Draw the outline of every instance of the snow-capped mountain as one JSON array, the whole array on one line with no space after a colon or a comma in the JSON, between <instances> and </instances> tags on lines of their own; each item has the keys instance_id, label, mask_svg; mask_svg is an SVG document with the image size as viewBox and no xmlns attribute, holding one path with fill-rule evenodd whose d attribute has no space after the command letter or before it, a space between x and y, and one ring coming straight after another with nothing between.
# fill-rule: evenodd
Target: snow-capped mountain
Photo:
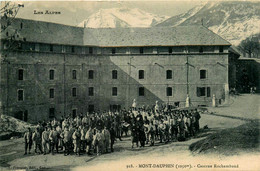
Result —
<instances>
[{"instance_id":1,"label":"snow-capped mountain","mask_svg":"<svg viewBox=\"0 0 260 171\"><path fill-rule=\"evenodd\" d=\"M161 16L146 12L136 8L132 9L126 8L112 8L110 9L101 9L97 12L93 14L79 24L78 26L82 27L97 28L106 28L125 27L148 27L153 26L169 18L169 16Z\"/></svg>"},{"instance_id":2,"label":"snow-capped mountain","mask_svg":"<svg viewBox=\"0 0 260 171\"><path fill-rule=\"evenodd\" d=\"M210 2L193 8L187 12L170 18L155 26L175 26L180 25L182 26L187 25L202 24L214 32L218 34L230 42L234 45L238 45L241 41L248 37L252 35L260 32L260 2L245 2L241 1L233 2L225 2Z\"/></svg>"}]
</instances>

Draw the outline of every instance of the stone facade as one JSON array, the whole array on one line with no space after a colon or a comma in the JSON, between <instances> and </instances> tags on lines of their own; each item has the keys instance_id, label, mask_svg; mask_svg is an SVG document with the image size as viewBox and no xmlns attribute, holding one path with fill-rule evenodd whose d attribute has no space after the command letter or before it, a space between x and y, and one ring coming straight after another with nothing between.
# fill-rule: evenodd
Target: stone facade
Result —
<instances>
[{"instance_id":1,"label":"stone facade","mask_svg":"<svg viewBox=\"0 0 260 171\"><path fill-rule=\"evenodd\" d=\"M149 45L139 46L105 47L100 46L51 44L35 42L23 42L19 49L6 53L5 60L1 65L1 91L2 113L28 121L33 122L41 120L46 120L55 116L58 118L64 115L75 115L94 110L106 110L130 107L135 98L139 107L146 105L153 106L157 100L161 104L177 105L184 107L187 94L189 94L192 106L210 106L213 94L215 94L217 102L222 103L226 98L229 86L229 53L228 49L231 45L212 45L212 42L208 45L154 46ZM54 78L50 79L51 71ZM6 44L3 39L1 44ZM5 46L1 46L3 52Z\"/></svg>"}]
</instances>

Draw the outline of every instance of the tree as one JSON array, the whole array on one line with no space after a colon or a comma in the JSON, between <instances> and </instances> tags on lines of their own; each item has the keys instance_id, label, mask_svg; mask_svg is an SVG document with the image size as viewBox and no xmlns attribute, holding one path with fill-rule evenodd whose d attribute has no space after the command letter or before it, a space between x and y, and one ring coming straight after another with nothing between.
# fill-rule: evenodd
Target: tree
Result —
<instances>
[{"instance_id":1,"label":"tree","mask_svg":"<svg viewBox=\"0 0 260 171\"><path fill-rule=\"evenodd\" d=\"M0 70L0 78L2 83L2 71L6 69L6 90L2 90L5 89L1 87L0 100L0 113L2 113L2 103L3 95L6 94L6 101L4 105L3 105L6 110L6 114L8 114L9 102L8 104L9 99L8 96L9 88L8 90L9 84L9 66L10 62L7 58L9 52L17 48L17 39L19 36L18 30L8 31L12 29L10 27L13 21L17 15L19 11L20 8L25 6L22 4L18 4L15 2L8 2L4 1L6 2L1 2L0 12L1 22L0 20L1 28L1 42L0 51L1 51L0 55L1 59Z\"/></svg>"},{"instance_id":2,"label":"tree","mask_svg":"<svg viewBox=\"0 0 260 171\"><path fill-rule=\"evenodd\" d=\"M1 17L1 44L3 45L1 51L1 56L6 58L6 54L10 51L16 49L18 45L16 42L21 40L21 37L19 37L19 30L15 29L11 29L10 27L12 23L17 15L20 9L21 8L25 5L14 2L6 2L6 1L1 3L1 11L0 9ZM3 58L1 59L4 60ZM4 52L3 50L4 48Z\"/></svg>"},{"instance_id":3,"label":"tree","mask_svg":"<svg viewBox=\"0 0 260 171\"><path fill-rule=\"evenodd\" d=\"M248 54L251 59L252 56L257 58L258 56L259 58L260 52L260 33L258 34L256 34L249 37L244 40L239 44L239 48L244 54Z\"/></svg>"}]
</instances>

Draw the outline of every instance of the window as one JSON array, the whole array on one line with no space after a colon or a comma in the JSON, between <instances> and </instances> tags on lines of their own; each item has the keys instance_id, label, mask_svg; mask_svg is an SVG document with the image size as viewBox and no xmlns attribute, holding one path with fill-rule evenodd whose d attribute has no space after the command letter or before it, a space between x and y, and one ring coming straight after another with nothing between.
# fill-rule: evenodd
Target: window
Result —
<instances>
[{"instance_id":1,"label":"window","mask_svg":"<svg viewBox=\"0 0 260 171\"><path fill-rule=\"evenodd\" d=\"M113 70L112 73L112 79L117 79L117 70Z\"/></svg>"},{"instance_id":2,"label":"window","mask_svg":"<svg viewBox=\"0 0 260 171\"><path fill-rule=\"evenodd\" d=\"M143 54L144 52L143 47L140 47L139 52L140 50L140 54Z\"/></svg>"},{"instance_id":3,"label":"window","mask_svg":"<svg viewBox=\"0 0 260 171\"><path fill-rule=\"evenodd\" d=\"M77 89L76 88L72 88L72 96L75 97L77 96Z\"/></svg>"},{"instance_id":4,"label":"window","mask_svg":"<svg viewBox=\"0 0 260 171\"><path fill-rule=\"evenodd\" d=\"M50 70L49 73L49 78L50 80L54 80L54 70Z\"/></svg>"},{"instance_id":5,"label":"window","mask_svg":"<svg viewBox=\"0 0 260 171\"><path fill-rule=\"evenodd\" d=\"M77 74L76 70L73 70L72 73L72 79L77 79Z\"/></svg>"},{"instance_id":6,"label":"window","mask_svg":"<svg viewBox=\"0 0 260 171\"><path fill-rule=\"evenodd\" d=\"M23 23L20 23L20 29L24 28L23 27Z\"/></svg>"},{"instance_id":7,"label":"window","mask_svg":"<svg viewBox=\"0 0 260 171\"><path fill-rule=\"evenodd\" d=\"M167 70L166 73L166 79L172 79L172 70Z\"/></svg>"},{"instance_id":8,"label":"window","mask_svg":"<svg viewBox=\"0 0 260 171\"><path fill-rule=\"evenodd\" d=\"M172 47L169 47L168 49L168 53L170 53L171 55L172 51Z\"/></svg>"},{"instance_id":9,"label":"window","mask_svg":"<svg viewBox=\"0 0 260 171\"><path fill-rule=\"evenodd\" d=\"M54 89L52 87L49 91L49 98L54 98Z\"/></svg>"},{"instance_id":10,"label":"window","mask_svg":"<svg viewBox=\"0 0 260 171\"><path fill-rule=\"evenodd\" d=\"M55 116L55 108L49 108L49 118L54 118Z\"/></svg>"},{"instance_id":11,"label":"window","mask_svg":"<svg viewBox=\"0 0 260 171\"><path fill-rule=\"evenodd\" d=\"M112 96L117 96L117 87L112 87Z\"/></svg>"},{"instance_id":12,"label":"window","mask_svg":"<svg viewBox=\"0 0 260 171\"><path fill-rule=\"evenodd\" d=\"M22 90L18 90L18 101L23 101L24 99L24 91Z\"/></svg>"},{"instance_id":13,"label":"window","mask_svg":"<svg viewBox=\"0 0 260 171\"><path fill-rule=\"evenodd\" d=\"M93 113L94 111L94 105L92 104L91 103L88 107L88 109L89 113Z\"/></svg>"},{"instance_id":14,"label":"window","mask_svg":"<svg viewBox=\"0 0 260 171\"><path fill-rule=\"evenodd\" d=\"M73 45L72 47L72 53L76 52L75 51L75 47Z\"/></svg>"},{"instance_id":15,"label":"window","mask_svg":"<svg viewBox=\"0 0 260 171\"><path fill-rule=\"evenodd\" d=\"M72 112L72 116L74 119L77 115L77 109L73 109Z\"/></svg>"},{"instance_id":16,"label":"window","mask_svg":"<svg viewBox=\"0 0 260 171\"><path fill-rule=\"evenodd\" d=\"M88 92L89 96L94 96L94 87L89 87L89 88Z\"/></svg>"},{"instance_id":17,"label":"window","mask_svg":"<svg viewBox=\"0 0 260 171\"><path fill-rule=\"evenodd\" d=\"M50 51L53 52L53 45L50 45Z\"/></svg>"},{"instance_id":18,"label":"window","mask_svg":"<svg viewBox=\"0 0 260 171\"><path fill-rule=\"evenodd\" d=\"M209 87L197 87L197 96L199 97L203 96L202 97L208 96L206 97L211 97L211 88Z\"/></svg>"},{"instance_id":19,"label":"window","mask_svg":"<svg viewBox=\"0 0 260 171\"><path fill-rule=\"evenodd\" d=\"M206 79L206 70L200 70L200 79Z\"/></svg>"},{"instance_id":20,"label":"window","mask_svg":"<svg viewBox=\"0 0 260 171\"><path fill-rule=\"evenodd\" d=\"M88 75L88 79L93 79L94 77L94 71L93 70L89 70Z\"/></svg>"},{"instance_id":21,"label":"window","mask_svg":"<svg viewBox=\"0 0 260 171\"><path fill-rule=\"evenodd\" d=\"M112 48L112 54L115 54L116 53L116 49L114 48Z\"/></svg>"},{"instance_id":22,"label":"window","mask_svg":"<svg viewBox=\"0 0 260 171\"><path fill-rule=\"evenodd\" d=\"M24 74L23 69L19 69L18 72L18 80L23 80L24 78L23 72Z\"/></svg>"},{"instance_id":23,"label":"window","mask_svg":"<svg viewBox=\"0 0 260 171\"><path fill-rule=\"evenodd\" d=\"M144 70L139 70L139 79L144 79Z\"/></svg>"},{"instance_id":24,"label":"window","mask_svg":"<svg viewBox=\"0 0 260 171\"><path fill-rule=\"evenodd\" d=\"M223 46L219 46L219 52L222 53L223 53L224 49L223 50Z\"/></svg>"},{"instance_id":25,"label":"window","mask_svg":"<svg viewBox=\"0 0 260 171\"><path fill-rule=\"evenodd\" d=\"M207 87L207 97L211 97L211 91L210 87Z\"/></svg>"},{"instance_id":26,"label":"window","mask_svg":"<svg viewBox=\"0 0 260 171\"><path fill-rule=\"evenodd\" d=\"M168 96L172 96L172 87L167 87L166 90L166 95Z\"/></svg>"},{"instance_id":27,"label":"window","mask_svg":"<svg viewBox=\"0 0 260 171\"><path fill-rule=\"evenodd\" d=\"M91 47L89 47L89 54L93 54L93 48Z\"/></svg>"},{"instance_id":28,"label":"window","mask_svg":"<svg viewBox=\"0 0 260 171\"><path fill-rule=\"evenodd\" d=\"M205 87L197 87L197 95L198 97L205 96L206 96L206 94L205 89L206 91Z\"/></svg>"},{"instance_id":29,"label":"window","mask_svg":"<svg viewBox=\"0 0 260 171\"><path fill-rule=\"evenodd\" d=\"M139 96L144 96L144 87L139 87Z\"/></svg>"},{"instance_id":30,"label":"window","mask_svg":"<svg viewBox=\"0 0 260 171\"><path fill-rule=\"evenodd\" d=\"M199 53L203 53L203 47L200 47L199 49Z\"/></svg>"}]
</instances>

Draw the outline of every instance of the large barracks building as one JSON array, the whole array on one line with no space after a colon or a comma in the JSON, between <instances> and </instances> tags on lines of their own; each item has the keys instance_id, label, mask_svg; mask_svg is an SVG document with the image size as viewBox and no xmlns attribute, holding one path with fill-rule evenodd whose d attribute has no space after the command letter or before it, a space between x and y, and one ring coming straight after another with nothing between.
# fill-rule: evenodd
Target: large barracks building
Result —
<instances>
[{"instance_id":1,"label":"large barracks building","mask_svg":"<svg viewBox=\"0 0 260 171\"><path fill-rule=\"evenodd\" d=\"M8 28L1 34L1 107L2 113L30 122L69 115L75 116L86 112L121 109L130 107L135 98L139 107L145 105L153 106L157 100L161 104L184 106L188 94L192 106L210 106L214 94L218 103L223 103L227 97L230 85L235 76L233 63L238 56L235 52L229 50L231 44L203 26L162 27L142 28L105 28L95 29L75 27L52 23L21 19L15 19ZM16 37L9 36L15 33Z\"/></svg>"}]
</instances>

